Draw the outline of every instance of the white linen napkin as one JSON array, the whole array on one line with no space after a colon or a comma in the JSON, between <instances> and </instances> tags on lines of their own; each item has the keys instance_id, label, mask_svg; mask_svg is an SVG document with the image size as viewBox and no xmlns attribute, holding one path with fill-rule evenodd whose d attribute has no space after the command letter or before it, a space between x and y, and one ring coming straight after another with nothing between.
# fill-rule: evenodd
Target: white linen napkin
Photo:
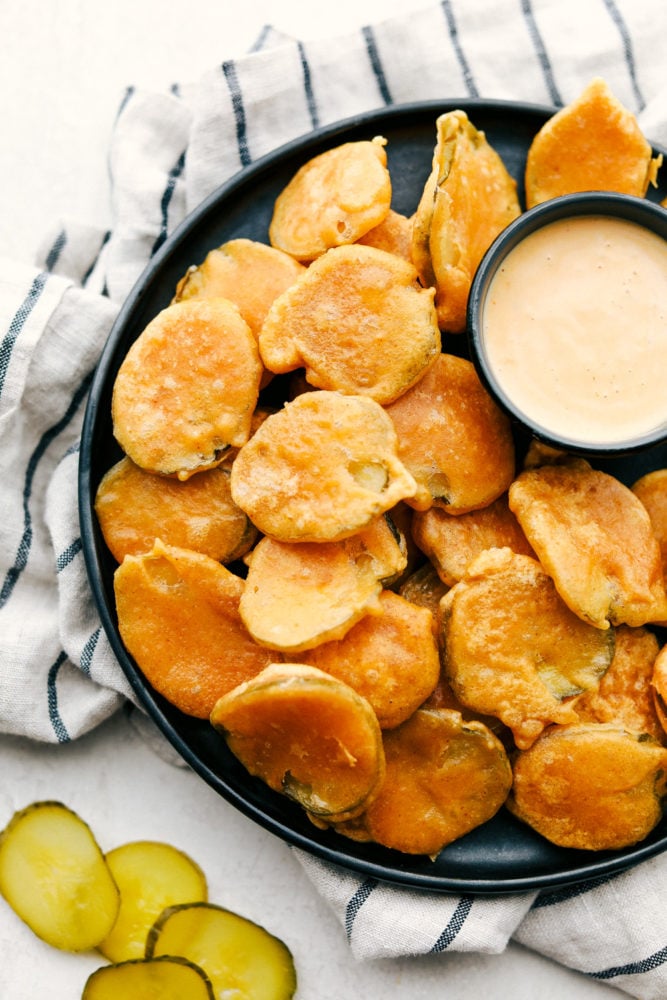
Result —
<instances>
[{"instance_id":1,"label":"white linen napkin","mask_svg":"<svg viewBox=\"0 0 667 1000\"><path fill-rule=\"evenodd\" d=\"M660 0L447 0L341 37L304 43L265 29L253 53L213 68L195 83L179 84L166 93L144 93L130 87L122 100L109 152L114 221L108 234L78 221L61 222L45 241L35 268L10 261L0 262L0 644L0 731L61 743L89 730L133 696L107 641L94 608L83 564L76 497L78 442L86 396L95 364L118 308L151 257L189 210L233 174L275 147L317 127L368 109L422 99L497 98L558 105L573 100L594 75L604 76L619 99L637 115L647 137L667 147L667 83L664 72L667 6ZM667 855L656 857L624 873L559 891L493 898L427 893L394 887L341 870L295 851L317 890L331 903L359 959L450 950L500 952L510 938L643 1000L667 997Z\"/></svg>"}]
</instances>

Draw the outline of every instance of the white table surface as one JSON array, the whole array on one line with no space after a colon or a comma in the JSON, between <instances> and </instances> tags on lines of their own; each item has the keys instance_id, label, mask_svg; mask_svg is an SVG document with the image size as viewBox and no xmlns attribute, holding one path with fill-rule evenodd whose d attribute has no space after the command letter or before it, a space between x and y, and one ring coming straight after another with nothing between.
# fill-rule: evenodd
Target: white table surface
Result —
<instances>
[{"instance_id":1,"label":"white table surface","mask_svg":"<svg viewBox=\"0 0 667 1000\"><path fill-rule=\"evenodd\" d=\"M190 853L208 873L211 899L262 923L283 938L294 953L299 977L298 1000L380 1000L388 996L400 1000L461 1000L476 995L487 1000L562 1000L610 1000L626 995L512 945L499 956L447 955L359 963L350 954L342 928L313 888L288 847L231 807L189 770L173 765L149 748L124 710L88 736L62 747L35 745L20 739L0 737L0 828L15 810L37 799L61 799L87 819L104 851L130 839L166 839ZM2 133L0 144L0 255L29 263L44 233L64 215L106 226L109 220L106 157L108 139L120 97L128 83L154 90L178 81L197 80L203 71L250 48L265 22L304 38L340 33L389 15L422 6L426 0L337 0L330 4L293 0L200 0L184 8L157 0L24 0L20 3L0 2ZM54 951L33 936L0 899L0 999L5 1000L71 1000L79 996L87 975L102 963L96 954L74 955Z\"/></svg>"}]
</instances>

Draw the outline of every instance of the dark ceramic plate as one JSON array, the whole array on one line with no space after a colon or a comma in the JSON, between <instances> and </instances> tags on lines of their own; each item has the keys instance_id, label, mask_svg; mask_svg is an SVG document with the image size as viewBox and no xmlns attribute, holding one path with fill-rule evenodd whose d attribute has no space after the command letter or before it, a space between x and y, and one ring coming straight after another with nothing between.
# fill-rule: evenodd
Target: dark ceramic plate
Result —
<instances>
[{"instance_id":1,"label":"dark ceramic plate","mask_svg":"<svg viewBox=\"0 0 667 1000\"><path fill-rule=\"evenodd\" d=\"M405 855L371 844L359 844L335 834L316 830L300 808L249 776L207 722L186 717L152 691L119 639L113 592L114 562L102 539L93 511L94 495L102 475L121 455L112 435L111 394L116 373L126 351L152 317L170 302L177 282L191 264L200 262L209 250L232 238L245 237L265 242L275 197L303 162L337 143L383 135L388 139L388 159L393 185L393 208L409 216L414 211L429 171L435 138L435 119L439 113L458 107L465 109L473 123L485 133L519 183L519 193L523 202L522 177L526 153L533 136L554 110L546 107L487 101L458 101L404 105L369 113L318 131L277 150L236 175L190 215L153 258L124 305L103 352L88 400L82 437L79 478L79 498L83 547L93 594L113 650L143 706L187 763L230 803L277 836L321 858L377 879L427 890L496 893L560 886L620 870L667 848L667 817L641 845L621 851L592 853L555 847L503 811L489 822L443 850L435 860ZM667 447L609 463L605 467L629 484L649 469L667 465ZM446 350L466 354L465 337L449 338ZM648 193L656 201L666 196L665 187Z\"/></svg>"}]
</instances>

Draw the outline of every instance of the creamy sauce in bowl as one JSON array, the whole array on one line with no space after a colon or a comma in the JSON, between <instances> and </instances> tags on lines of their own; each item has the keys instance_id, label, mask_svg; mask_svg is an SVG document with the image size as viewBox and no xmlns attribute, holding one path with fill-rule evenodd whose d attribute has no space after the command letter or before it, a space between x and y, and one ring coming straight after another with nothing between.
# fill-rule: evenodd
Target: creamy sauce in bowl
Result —
<instances>
[{"instance_id":1,"label":"creamy sauce in bowl","mask_svg":"<svg viewBox=\"0 0 667 1000\"><path fill-rule=\"evenodd\" d=\"M490 374L515 410L547 434L592 446L617 446L664 427L667 435L667 239L625 218L597 215L582 215L557 219L530 233L510 250L491 279L483 303L480 320L483 350Z\"/></svg>"}]
</instances>

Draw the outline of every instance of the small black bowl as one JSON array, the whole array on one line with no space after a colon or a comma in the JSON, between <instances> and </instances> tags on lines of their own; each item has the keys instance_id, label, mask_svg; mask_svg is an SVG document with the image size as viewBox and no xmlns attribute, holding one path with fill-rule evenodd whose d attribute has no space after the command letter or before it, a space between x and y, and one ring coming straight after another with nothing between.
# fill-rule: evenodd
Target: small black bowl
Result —
<instances>
[{"instance_id":1,"label":"small black bowl","mask_svg":"<svg viewBox=\"0 0 667 1000\"><path fill-rule=\"evenodd\" d=\"M559 432L556 422L548 422L531 414L529 405L523 408L504 385L502 376L494 369L485 334L485 308L492 283L514 249L528 237L552 223L588 216L629 221L667 241L667 210L654 202L633 196L599 191L591 191L557 197L527 210L503 230L485 254L475 274L468 302L467 329L470 354L482 381L494 399L524 430L553 447L590 456L611 457L629 454L654 446L667 440L667 419L655 426L637 433L629 433L614 439L605 435L599 438L584 431L580 437L573 433ZM549 385L550 404L569 406L570 395L566 388ZM574 257L567 262L572 272L582 264ZM657 331L667 344L667 323ZM531 364L521 355L517 364ZM539 326L530 334L535 337L539 332ZM526 380L532 377L531 371L526 370ZM628 338L632 337L633 330L628 328ZM604 402L599 415L604 416Z\"/></svg>"}]
</instances>

